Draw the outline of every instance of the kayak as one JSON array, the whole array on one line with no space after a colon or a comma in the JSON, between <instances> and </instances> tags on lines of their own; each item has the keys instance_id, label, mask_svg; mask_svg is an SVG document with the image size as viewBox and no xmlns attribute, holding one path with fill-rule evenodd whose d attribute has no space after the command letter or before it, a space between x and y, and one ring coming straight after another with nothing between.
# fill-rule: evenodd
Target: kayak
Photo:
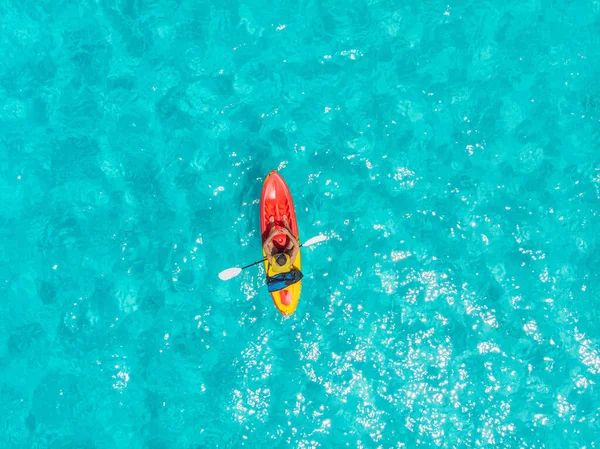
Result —
<instances>
[{"instance_id":1,"label":"kayak","mask_svg":"<svg viewBox=\"0 0 600 449\"><path fill-rule=\"evenodd\" d=\"M290 229L293 234L300 242L294 206L289 188L284 180L277 171L273 170L267 175L263 186L260 203L260 227L263 244L270 232L270 217L274 217L276 227L284 227L283 216L287 216ZM294 313L299 301L302 280L281 290L271 293L274 304L282 314L288 316ZM272 239L277 249L284 249L288 243L289 237L284 234L278 234ZM269 263L265 260L265 269L267 277L271 277L277 274L270 270ZM300 250L293 266L301 271ZM267 257L264 250L263 257Z\"/></svg>"}]
</instances>

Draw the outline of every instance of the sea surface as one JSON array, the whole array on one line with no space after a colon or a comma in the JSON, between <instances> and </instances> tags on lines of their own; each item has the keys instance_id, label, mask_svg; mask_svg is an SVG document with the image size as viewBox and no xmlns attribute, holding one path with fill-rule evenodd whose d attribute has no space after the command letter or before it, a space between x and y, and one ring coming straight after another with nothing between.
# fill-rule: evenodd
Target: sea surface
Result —
<instances>
[{"instance_id":1,"label":"sea surface","mask_svg":"<svg viewBox=\"0 0 600 449\"><path fill-rule=\"evenodd\" d=\"M39 0L0 0L0 448L52 449L358 448L599 448L600 439L600 1L551 1L231 0ZM303 250L303 291L296 314L286 319L275 308L264 284L264 268L254 267L225 283L216 276L221 270L254 262L261 257L258 204L264 176L277 168L292 190L302 240L324 233L329 241Z\"/></svg>"}]
</instances>

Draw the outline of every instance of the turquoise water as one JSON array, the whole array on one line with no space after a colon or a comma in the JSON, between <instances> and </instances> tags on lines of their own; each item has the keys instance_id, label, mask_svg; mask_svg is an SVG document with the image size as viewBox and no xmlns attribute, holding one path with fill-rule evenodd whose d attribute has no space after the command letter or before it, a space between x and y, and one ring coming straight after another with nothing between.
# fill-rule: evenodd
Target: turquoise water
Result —
<instances>
[{"instance_id":1,"label":"turquoise water","mask_svg":"<svg viewBox=\"0 0 600 449\"><path fill-rule=\"evenodd\" d=\"M0 448L344 448L595 448L600 440L599 220L600 178L600 7L598 1L419 2L373 1L94 1L66 2L0 1L0 236ZM266 290L262 268L249 269L233 281L220 282L218 271L260 259L258 201L264 176L278 167L295 197L301 237L327 234L329 242L303 251L305 281L297 313L287 320L277 313Z\"/></svg>"}]
</instances>

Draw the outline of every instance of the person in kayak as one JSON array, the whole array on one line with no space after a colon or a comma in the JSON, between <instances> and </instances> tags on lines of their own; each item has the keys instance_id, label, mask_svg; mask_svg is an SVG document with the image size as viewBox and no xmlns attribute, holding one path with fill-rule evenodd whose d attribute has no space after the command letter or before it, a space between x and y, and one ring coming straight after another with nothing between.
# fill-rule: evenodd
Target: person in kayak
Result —
<instances>
[{"instance_id":1,"label":"person in kayak","mask_svg":"<svg viewBox=\"0 0 600 449\"><path fill-rule=\"evenodd\" d=\"M271 229L269 234L263 244L263 248L269 263L273 271L279 273L285 273L291 271L299 251L300 246L298 241L291 232L287 216L284 215L284 228L276 228L273 216L270 219ZM288 236L288 241L287 245L283 250L279 250L273 242L273 238L280 233L282 233Z\"/></svg>"},{"instance_id":2,"label":"person in kayak","mask_svg":"<svg viewBox=\"0 0 600 449\"><path fill-rule=\"evenodd\" d=\"M301 272L293 265L298 255L300 246L298 241L291 232L287 216L283 216L284 228L276 228L273 216L270 219L271 230L263 244L263 248L271 270L275 275L267 277L267 284L270 292L280 290L301 280L303 276ZM287 235L288 239L286 247L281 250L277 248L273 242L273 238L280 233Z\"/></svg>"}]
</instances>

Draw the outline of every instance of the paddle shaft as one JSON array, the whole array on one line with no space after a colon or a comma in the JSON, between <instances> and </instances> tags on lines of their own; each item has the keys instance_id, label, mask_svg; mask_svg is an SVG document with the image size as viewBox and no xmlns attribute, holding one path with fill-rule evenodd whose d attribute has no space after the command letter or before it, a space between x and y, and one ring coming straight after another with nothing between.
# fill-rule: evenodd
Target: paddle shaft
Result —
<instances>
[{"instance_id":1,"label":"paddle shaft","mask_svg":"<svg viewBox=\"0 0 600 449\"><path fill-rule=\"evenodd\" d=\"M264 258L260 260L250 264L240 268L243 270L246 269L261 263L267 260L267 258ZM302 244L298 245L301 247L304 245Z\"/></svg>"},{"instance_id":2,"label":"paddle shaft","mask_svg":"<svg viewBox=\"0 0 600 449\"><path fill-rule=\"evenodd\" d=\"M240 268L243 270L250 267L254 266L263 262L266 261L266 258L264 258L251 264L245 266Z\"/></svg>"}]
</instances>

